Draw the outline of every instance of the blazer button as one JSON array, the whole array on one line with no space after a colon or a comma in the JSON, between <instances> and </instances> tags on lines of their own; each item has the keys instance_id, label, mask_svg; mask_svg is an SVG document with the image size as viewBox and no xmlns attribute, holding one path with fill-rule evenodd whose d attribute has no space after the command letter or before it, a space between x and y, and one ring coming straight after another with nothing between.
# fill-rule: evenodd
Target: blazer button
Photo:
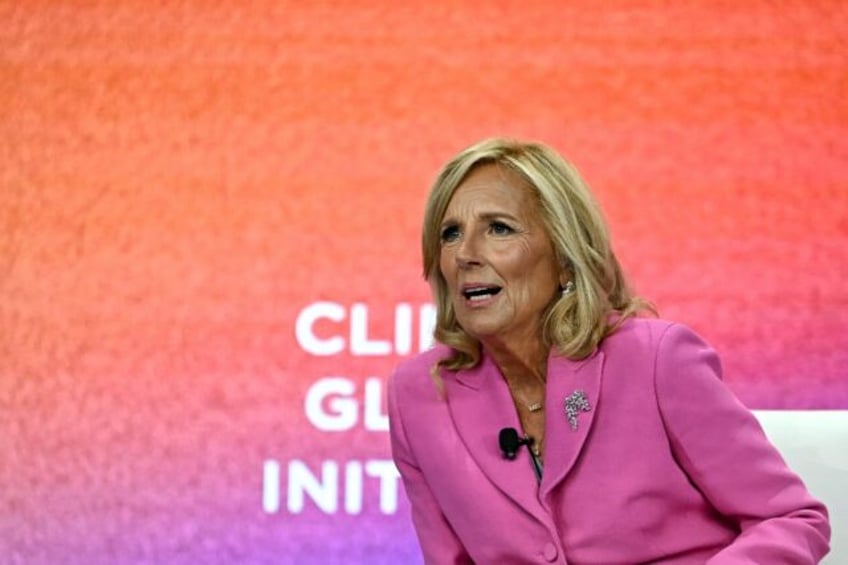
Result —
<instances>
[{"instance_id":1,"label":"blazer button","mask_svg":"<svg viewBox=\"0 0 848 565\"><path fill-rule=\"evenodd\" d=\"M557 558L558 554L557 549L555 545L551 543L547 543L544 548L544 556L547 561L553 562Z\"/></svg>"}]
</instances>

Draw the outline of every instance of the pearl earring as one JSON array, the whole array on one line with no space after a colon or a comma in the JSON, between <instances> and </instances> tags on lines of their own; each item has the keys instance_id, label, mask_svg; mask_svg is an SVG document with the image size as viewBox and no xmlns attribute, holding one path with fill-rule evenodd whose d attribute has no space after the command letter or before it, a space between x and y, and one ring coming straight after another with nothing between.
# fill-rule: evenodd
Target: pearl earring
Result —
<instances>
[{"instance_id":1,"label":"pearl earring","mask_svg":"<svg viewBox=\"0 0 848 565\"><path fill-rule=\"evenodd\" d=\"M569 280L561 291L562 296L567 296L571 294L575 291L575 286L573 281Z\"/></svg>"}]
</instances>

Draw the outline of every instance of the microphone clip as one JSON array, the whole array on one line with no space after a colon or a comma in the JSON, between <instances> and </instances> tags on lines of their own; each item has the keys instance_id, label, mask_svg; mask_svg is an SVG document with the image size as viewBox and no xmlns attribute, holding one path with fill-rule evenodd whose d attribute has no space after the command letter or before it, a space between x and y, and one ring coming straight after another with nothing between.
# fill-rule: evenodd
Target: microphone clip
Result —
<instances>
[{"instance_id":1,"label":"microphone clip","mask_svg":"<svg viewBox=\"0 0 848 565\"><path fill-rule=\"evenodd\" d=\"M534 442L533 438L528 436L521 438L515 428L502 428L499 433L499 445L504 457L509 460L514 460L520 447L523 445L532 446Z\"/></svg>"}]
</instances>

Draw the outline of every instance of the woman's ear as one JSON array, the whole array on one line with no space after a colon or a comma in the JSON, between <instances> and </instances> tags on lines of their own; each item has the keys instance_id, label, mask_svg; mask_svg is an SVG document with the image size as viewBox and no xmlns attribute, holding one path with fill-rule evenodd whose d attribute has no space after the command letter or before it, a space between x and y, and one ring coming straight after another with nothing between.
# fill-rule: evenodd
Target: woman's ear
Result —
<instances>
[{"instance_id":1,"label":"woman's ear","mask_svg":"<svg viewBox=\"0 0 848 565\"><path fill-rule=\"evenodd\" d=\"M574 273L573 265L570 260L566 259L561 259L561 270L559 278L559 284L561 289L564 289L570 281L573 285Z\"/></svg>"}]
</instances>

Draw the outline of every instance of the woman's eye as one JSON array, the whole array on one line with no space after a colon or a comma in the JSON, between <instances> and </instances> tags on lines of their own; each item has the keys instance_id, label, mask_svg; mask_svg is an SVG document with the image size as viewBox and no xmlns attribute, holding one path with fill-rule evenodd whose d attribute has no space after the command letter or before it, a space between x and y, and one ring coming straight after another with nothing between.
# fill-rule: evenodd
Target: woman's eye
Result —
<instances>
[{"instance_id":1,"label":"woman's eye","mask_svg":"<svg viewBox=\"0 0 848 565\"><path fill-rule=\"evenodd\" d=\"M459 235L459 230L457 226L448 226L443 228L441 234L441 240L444 242L449 242L453 241L457 239Z\"/></svg>"},{"instance_id":2,"label":"woman's eye","mask_svg":"<svg viewBox=\"0 0 848 565\"><path fill-rule=\"evenodd\" d=\"M492 233L496 235L507 235L515 231L511 227L502 222L493 222L490 227Z\"/></svg>"}]
</instances>

